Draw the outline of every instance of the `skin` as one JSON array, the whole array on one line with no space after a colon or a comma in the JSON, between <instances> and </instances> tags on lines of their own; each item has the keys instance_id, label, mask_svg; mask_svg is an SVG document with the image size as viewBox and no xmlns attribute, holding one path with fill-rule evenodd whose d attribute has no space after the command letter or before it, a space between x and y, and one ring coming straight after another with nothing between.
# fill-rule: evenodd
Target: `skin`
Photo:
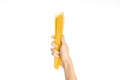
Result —
<instances>
[{"instance_id":1,"label":"skin","mask_svg":"<svg viewBox=\"0 0 120 80\"><path fill-rule=\"evenodd\" d=\"M57 51L56 49L57 45L55 43L55 41L54 41L51 43L52 47L51 49L52 53L53 56L57 57L61 57L61 65L63 68L65 75L65 80L77 80L74 70L73 66L72 61L69 55L69 49L65 41L65 39L63 35L62 37L62 43L60 49L60 51ZM54 39L54 36L51 37Z\"/></svg>"}]
</instances>

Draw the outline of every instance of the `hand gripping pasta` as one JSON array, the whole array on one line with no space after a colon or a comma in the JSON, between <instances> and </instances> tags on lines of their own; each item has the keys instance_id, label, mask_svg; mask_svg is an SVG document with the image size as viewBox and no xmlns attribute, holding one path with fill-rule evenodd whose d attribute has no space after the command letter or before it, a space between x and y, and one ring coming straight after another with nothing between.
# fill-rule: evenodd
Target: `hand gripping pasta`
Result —
<instances>
[{"instance_id":1,"label":"hand gripping pasta","mask_svg":"<svg viewBox=\"0 0 120 80\"><path fill-rule=\"evenodd\" d=\"M64 17L63 13L60 13L57 17L56 15L55 22L55 43L59 46L55 49L59 51L60 50L61 42L62 35L63 31L64 21ZM61 59L60 57L54 57L54 68L57 69L59 68Z\"/></svg>"}]
</instances>

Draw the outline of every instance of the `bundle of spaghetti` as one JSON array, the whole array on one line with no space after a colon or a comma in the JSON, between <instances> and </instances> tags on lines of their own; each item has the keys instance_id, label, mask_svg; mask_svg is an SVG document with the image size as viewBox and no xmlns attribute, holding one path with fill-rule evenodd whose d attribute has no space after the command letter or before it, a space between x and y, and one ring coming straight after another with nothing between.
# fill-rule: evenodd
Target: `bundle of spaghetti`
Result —
<instances>
[{"instance_id":1,"label":"bundle of spaghetti","mask_svg":"<svg viewBox=\"0 0 120 80\"><path fill-rule=\"evenodd\" d=\"M56 15L55 22L55 43L56 43L58 47L57 46L56 50L60 51L61 41L62 36L63 32L64 21L64 17L63 13L60 13L57 17ZM61 59L60 57L54 57L54 68L57 69L59 68Z\"/></svg>"}]
</instances>

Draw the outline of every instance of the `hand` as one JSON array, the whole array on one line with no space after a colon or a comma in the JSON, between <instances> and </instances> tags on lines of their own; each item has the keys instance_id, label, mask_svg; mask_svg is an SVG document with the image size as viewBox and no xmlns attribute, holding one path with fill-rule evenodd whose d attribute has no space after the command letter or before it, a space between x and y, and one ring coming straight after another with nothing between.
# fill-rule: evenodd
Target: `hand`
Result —
<instances>
[{"instance_id":1,"label":"hand","mask_svg":"<svg viewBox=\"0 0 120 80\"><path fill-rule=\"evenodd\" d=\"M58 47L56 43L55 42L54 40L51 44L52 45L52 49L51 47L52 54L53 56L57 57L61 57L61 64L64 69L64 66L67 60L69 60L69 49L65 41L65 39L63 35L62 37L62 41L61 39L62 43L60 49L60 51L57 51L56 48ZM53 40L55 37L56 36L52 36Z\"/></svg>"},{"instance_id":2,"label":"hand","mask_svg":"<svg viewBox=\"0 0 120 80\"><path fill-rule=\"evenodd\" d=\"M77 80L74 70L73 66L72 61L69 56L69 49L65 41L64 36L62 36L62 40L61 41L62 43L60 47L60 51L57 51L56 48L58 47L55 43L55 41L53 41L51 45L52 45L51 52L52 50L52 55L56 57L60 57L61 59L61 66L63 67L65 75L65 80ZM54 36L51 37L54 39Z\"/></svg>"}]
</instances>

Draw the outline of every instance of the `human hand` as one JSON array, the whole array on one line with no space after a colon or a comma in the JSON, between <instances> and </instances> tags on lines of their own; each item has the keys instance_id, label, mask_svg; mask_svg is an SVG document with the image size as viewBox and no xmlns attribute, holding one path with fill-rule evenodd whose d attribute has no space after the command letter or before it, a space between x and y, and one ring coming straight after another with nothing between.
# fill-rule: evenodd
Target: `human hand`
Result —
<instances>
[{"instance_id":1,"label":"human hand","mask_svg":"<svg viewBox=\"0 0 120 80\"><path fill-rule=\"evenodd\" d=\"M69 54L69 49L65 41L65 39L63 35L62 37L62 41L61 39L62 45L61 43L60 51L57 51L56 48L58 47L56 43L55 42L54 40L51 44L52 45L52 49L51 47L52 55L56 57L60 57L61 59L61 64L64 69L64 67L66 62L70 59ZM53 40L55 37L56 36L52 36Z\"/></svg>"}]
</instances>

